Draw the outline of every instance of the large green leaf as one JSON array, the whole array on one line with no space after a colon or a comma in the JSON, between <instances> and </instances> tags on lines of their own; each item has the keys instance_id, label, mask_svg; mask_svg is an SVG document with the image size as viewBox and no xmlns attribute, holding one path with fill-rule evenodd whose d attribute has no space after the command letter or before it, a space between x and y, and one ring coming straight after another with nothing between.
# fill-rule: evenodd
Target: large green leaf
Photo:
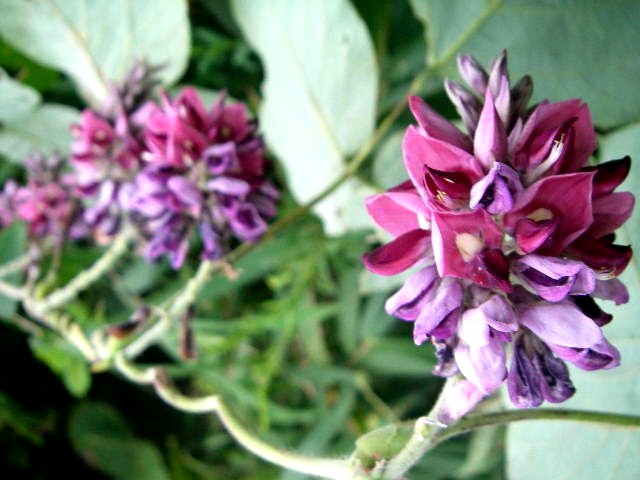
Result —
<instances>
[{"instance_id":1,"label":"large green leaf","mask_svg":"<svg viewBox=\"0 0 640 480\"><path fill-rule=\"evenodd\" d=\"M459 52L472 54L485 64L503 48L508 49L510 66L513 79L528 72L534 76L534 101L546 98L554 101L578 97L588 102L598 125L609 127L640 120L640 96L635 94L640 76L640 57L637 53L637 46L640 42L640 31L637 27L637 21L640 16L640 4L635 0L617 0L604 2L597 0L480 0L472 2L465 0L412 0L412 4L419 18L425 22L428 45L428 63L441 69L443 75L455 76L455 54Z\"/></svg>"},{"instance_id":2,"label":"large green leaf","mask_svg":"<svg viewBox=\"0 0 640 480\"><path fill-rule=\"evenodd\" d=\"M260 56L266 69L266 78L263 88L264 100L259 116L268 144L284 165L292 191L299 202L306 202L328 186L343 170L345 157L354 153L373 132L378 76L373 47L365 25L347 0L332 0L309 2L301 0L233 0L232 5L233 12L245 36ZM322 217L327 233L337 234L354 227L367 225L361 199L371 191L351 179L314 209ZM355 209L355 216L349 209Z\"/></svg>"},{"instance_id":3,"label":"large green leaf","mask_svg":"<svg viewBox=\"0 0 640 480\"><path fill-rule=\"evenodd\" d=\"M20 162L28 155L36 152L64 154L68 152L71 140L70 125L78 118L78 113L75 109L63 105L51 104L41 104L38 92L14 80L0 68L0 155L15 162Z\"/></svg>"},{"instance_id":4,"label":"large green leaf","mask_svg":"<svg viewBox=\"0 0 640 480\"><path fill-rule=\"evenodd\" d=\"M599 480L603 479L636 480L640 471L640 431L564 422L530 422L508 427L508 470L511 478L515 480L562 479ZM614 314L614 321L605 328L605 334L620 351L622 356L621 366L610 371L584 372L573 368L571 374L577 390L575 397L562 405L568 408L596 410L640 415L640 334L638 330L638 312L640 308L640 262L637 256L621 277L630 291L631 303L615 308L605 304L605 309ZM601 144L601 160L619 158L628 153L640 159L640 124L636 124L608 136ZM640 251L640 209L636 208L635 213L621 233L621 241L633 244L636 252ZM640 165L636 162L628 179L620 190L640 192Z\"/></svg>"},{"instance_id":5,"label":"large green leaf","mask_svg":"<svg viewBox=\"0 0 640 480\"><path fill-rule=\"evenodd\" d=\"M85 98L95 106L106 96L109 81L121 79L135 60L144 59L153 64L163 66L160 76L165 83L171 83L181 75L186 65L189 52L189 27L187 19L186 1L180 0L155 0L153 4L132 0L38 0L28 1L0 0L0 34L7 42L44 65L61 70L72 78Z\"/></svg>"},{"instance_id":6,"label":"large green leaf","mask_svg":"<svg viewBox=\"0 0 640 480\"><path fill-rule=\"evenodd\" d=\"M5 123L22 116L28 113L36 107L40 102L40 95L34 90L14 80L6 74L4 70L0 69L0 122Z\"/></svg>"}]
</instances>

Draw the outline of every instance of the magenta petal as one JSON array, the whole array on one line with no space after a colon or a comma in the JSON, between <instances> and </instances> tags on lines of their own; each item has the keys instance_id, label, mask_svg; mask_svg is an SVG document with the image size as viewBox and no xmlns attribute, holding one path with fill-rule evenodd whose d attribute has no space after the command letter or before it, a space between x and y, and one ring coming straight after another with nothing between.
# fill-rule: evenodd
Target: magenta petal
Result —
<instances>
[{"instance_id":1,"label":"magenta petal","mask_svg":"<svg viewBox=\"0 0 640 480\"><path fill-rule=\"evenodd\" d=\"M367 210L376 223L386 231L395 236L399 236L412 230L416 230L421 228L419 217L422 217L424 225L428 222L430 213L427 209L423 200L412 186L408 188L404 188L404 184L384 193L368 197L365 202Z\"/></svg>"},{"instance_id":2,"label":"magenta petal","mask_svg":"<svg viewBox=\"0 0 640 480\"><path fill-rule=\"evenodd\" d=\"M404 162L412 182L426 201L431 198L425 187L425 174L427 168L443 172L458 172L468 177L472 183L485 176L481 166L475 158L467 152L455 146L433 138L426 138L419 133L414 126L410 126L407 130L403 142Z\"/></svg>"},{"instance_id":3,"label":"magenta petal","mask_svg":"<svg viewBox=\"0 0 640 480\"><path fill-rule=\"evenodd\" d=\"M593 182L593 197L596 198L612 192L624 181L630 171L631 161L630 157L627 156L621 159L609 161L593 167L584 168L585 171L596 171Z\"/></svg>"},{"instance_id":4,"label":"magenta petal","mask_svg":"<svg viewBox=\"0 0 640 480\"><path fill-rule=\"evenodd\" d=\"M382 275L393 275L401 272L412 266L422 258L430 251L431 236L431 232L424 230L413 230L398 237L392 241L368 254L363 255L363 260L365 267L374 273Z\"/></svg>"},{"instance_id":5,"label":"magenta petal","mask_svg":"<svg viewBox=\"0 0 640 480\"><path fill-rule=\"evenodd\" d=\"M468 136L463 133L455 126L428 106L420 97L414 96L409 96L409 106L421 129L430 137L446 142L468 152L472 150L472 145Z\"/></svg>"},{"instance_id":6,"label":"magenta petal","mask_svg":"<svg viewBox=\"0 0 640 480\"><path fill-rule=\"evenodd\" d=\"M599 343L603 338L601 330L591 319L583 314L573 303L566 301L552 304L543 303L522 309L519 318L521 324L525 326L547 343L570 347L587 348Z\"/></svg>"},{"instance_id":7,"label":"magenta petal","mask_svg":"<svg viewBox=\"0 0 640 480\"><path fill-rule=\"evenodd\" d=\"M503 161L506 155L507 143L506 134L501 120L496 111L490 90L486 90L484 107L481 112L474 138L474 152L476 157L487 171L489 170L495 161Z\"/></svg>"},{"instance_id":8,"label":"magenta petal","mask_svg":"<svg viewBox=\"0 0 640 480\"><path fill-rule=\"evenodd\" d=\"M524 191L516 203L513 210L505 215L504 223L507 228L515 230L524 228L518 224L523 220L531 220L535 222L557 220L558 222L552 237L548 237L546 242L539 247L539 253L552 256L558 254L568 245L586 231L593 221L591 202L591 189L593 172L577 173L551 176L539 180Z\"/></svg>"},{"instance_id":9,"label":"magenta petal","mask_svg":"<svg viewBox=\"0 0 640 480\"><path fill-rule=\"evenodd\" d=\"M622 273L630 261L632 256L632 250L629 246L617 245L612 243L613 239L609 236L596 239L585 235L580 237L567 248L568 253L578 258L598 273L609 276L615 275L616 276Z\"/></svg>"},{"instance_id":10,"label":"magenta petal","mask_svg":"<svg viewBox=\"0 0 640 480\"><path fill-rule=\"evenodd\" d=\"M626 192L620 192L618 193L610 193L594 199L592 203L594 220L592 226L587 230L586 234L592 237L597 238L604 236L613 232L623 225L631 216L635 200L633 194Z\"/></svg>"},{"instance_id":11,"label":"magenta petal","mask_svg":"<svg viewBox=\"0 0 640 480\"><path fill-rule=\"evenodd\" d=\"M385 304L385 309L388 314L393 315L404 320L415 320L419 315L425 302L429 300L428 293L436 285L435 281L439 279L435 265L421 269L406 280L404 284L395 294L388 298Z\"/></svg>"}]
</instances>

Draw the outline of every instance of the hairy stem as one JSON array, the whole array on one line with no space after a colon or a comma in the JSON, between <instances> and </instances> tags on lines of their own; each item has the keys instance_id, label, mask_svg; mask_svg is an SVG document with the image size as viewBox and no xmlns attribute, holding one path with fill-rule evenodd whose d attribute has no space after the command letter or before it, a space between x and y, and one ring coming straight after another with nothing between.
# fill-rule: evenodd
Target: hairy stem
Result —
<instances>
[{"instance_id":1,"label":"hairy stem","mask_svg":"<svg viewBox=\"0 0 640 480\"><path fill-rule=\"evenodd\" d=\"M98 280L110 269L114 266L115 262L127 252L127 247L135 232L131 226L125 226L121 233L116 237L111 245L97 261L89 268L81 272L63 287L51 293L41 300L29 300L28 305L25 305L30 314L37 318L42 318L49 312L58 308L64 305L75 298L78 294L89 287Z\"/></svg>"},{"instance_id":2,"label":"hairy stem","mask_svg":"<svg viewBox=\"0 0 640 480\"><path fill-rule=\"evenodd\" d=\"M219 395L212 395L197 397L188 397L177 390L167 379L163 371L157 368L140 369L130 364L121 353L114 358L114 366L126 377L135 383L152 385L160 398L173 407L182 411L193 413L215 413L227 431L239 444L257 456L278 466L316 477L338 480L343 480L349 477L349 468L347 462L343 460L312 457L285 450L271 445L260 438L240 421Z\"/></svg>"}]
</instances>

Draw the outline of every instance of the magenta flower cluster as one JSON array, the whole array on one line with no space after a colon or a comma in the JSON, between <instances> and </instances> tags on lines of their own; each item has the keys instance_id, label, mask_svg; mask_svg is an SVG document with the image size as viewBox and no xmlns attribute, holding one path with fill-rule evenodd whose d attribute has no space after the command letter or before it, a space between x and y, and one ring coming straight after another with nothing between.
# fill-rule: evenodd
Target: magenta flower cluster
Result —
<instances>
[{"instance_id":1,"label":"magenta flower cluster","mask_svg":"<svg viewBox=\"0 0 640 480\"><path fill-rule=\"evenodd\" d=\"M435 345L438 362L434 372L445 377L460 373L466 378L451 392L445 417L450 420L461 415L506 380L512 402L519 407L539 406L543 401L562 402L575 393L565 361L585 370L608 369L619 365L619 352L606 339L601 328L613 318L599 307L594 297L622 304L629 299L624 285L616 278L631 260L631 248L614 243L614 231L630 217L634 202L633 194L614 192L630 171L629 157L594 166L587 164L597 145L588 106L579 99L551 103L546 100L527 112L533 81L527 76L511 86L504 52L493 61L487 73L470 55L458 58L459 70L470 88L448 81L445 87L468 132L464 133L429 107L421 98L411 97L408 104L418 124L407 128L403 143L403 157L409 180L386 192L369 198L365 204L374 221L395 239L364 256L365 266L380 275L395 275L414 266L416 270L386 303L387 312L413 324L413 339L419 345L427 341Z\"/></svg>"},{"instance_id":2,"label":"magenta flower cluster","mask_svg":"<svg viewBox=\"0 0 640 480\"><path fill-rule=\"evenodd\" d=\"M72 126L73 139L70 158L66 166L57 160L47 170L41 157L27 164L28 181L24 187L8 181L0 197L0 227L16 219L27 222L32 237L43 238L55 233L58 238L91 238L98 243L108 243L120 229L125 219L137 226L144 240L144 254L151 260L167 254L173 267L178 268L183 264L195 232L199 232L202 258L214 260L223 256L234 238L241 242L253 242L260 238L267 228L266 221L275 215L278 192L267 179L263 143L245 106L240 103L227 104L224 93L219 95L210 109L206 108L195 89L185 88L173 99L163 92L159 104L148 100L153 87L152 70L137 64L120 87L115 87L100 111L88 109L82 113L79 123Z\"/></svg>"}]
</instances>

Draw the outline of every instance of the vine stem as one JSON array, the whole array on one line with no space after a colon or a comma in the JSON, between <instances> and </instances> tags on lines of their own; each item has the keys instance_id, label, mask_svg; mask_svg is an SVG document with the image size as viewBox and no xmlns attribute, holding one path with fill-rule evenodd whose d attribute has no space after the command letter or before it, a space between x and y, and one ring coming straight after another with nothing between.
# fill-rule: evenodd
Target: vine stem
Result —
<instances>
[{"instance_id":1,"label":"vine stem","mask_svg":"<svg viewBox=\"0 0 640 480\"><path fill-rule=\"evenodd\" d=\"M217 415L227 432L241 445L249 451L263 459L278 466L309 475L334 480L343 480L349 478L350 468L346 460L312 457L303 455L276 447L262 440L241 422L219 395L210 395L198 397L188 397L177 390L167 379L162 368L153 368L140 369L129 363L121 352L114 357L114 365L118 371L131 381L141 384L152 385L160 398L168 404L179 410L191 413L212 413Z\"/></svg>"},{"instance_id":2,"label":"vine stem","mask_svg":"<svg viewBox=\"0 0 640 480\"><path fill-rule=\"evenodd\" d=\"M47 313L60 307L72 300L81 292L101 278L108 270L112 268L116 261L124 255L127 251L127 247L135 232L132 226L126 225L114 240L112 244L96 262L87 269L82 271L63 287L54 291L41 300L37 300L29 298L25 299L25 307L33 317L43 319Z\"/></svg>"},{"instance_id":3,"label":"vine stem","mask_svg":"<svg viewBox=\"0 0 640 480\"><path fill-rule=\"evenodd\" d=\"M0 266L0 278L5 277L13 273L26 269L33 260L33 256L31 253L27 253L11 261Z\"/></svg>"},{"instance_id":4,"label":"vine stem","mask_svg":"<svg viewBox=\"0 0 640 480\"><path fill-rule=\"evenodd\" d=\"M631 415L599 412L559 409L547 409L513 410L471 415L465 416L449 426L441 424L435 420L444 405L442 401L446 396L447 391L455 384L455 380L448 379L436 403L427 416L418 418L415 422L413 433L403 448L386 465L383 471L376 478L383 480L398 480L430 450L440 443L455 436L483 427L499 425L513 422L531 420L558 420L587 422L611 425L630 428L640 428L640 417Z\"/></svg>"}]
</instances>

